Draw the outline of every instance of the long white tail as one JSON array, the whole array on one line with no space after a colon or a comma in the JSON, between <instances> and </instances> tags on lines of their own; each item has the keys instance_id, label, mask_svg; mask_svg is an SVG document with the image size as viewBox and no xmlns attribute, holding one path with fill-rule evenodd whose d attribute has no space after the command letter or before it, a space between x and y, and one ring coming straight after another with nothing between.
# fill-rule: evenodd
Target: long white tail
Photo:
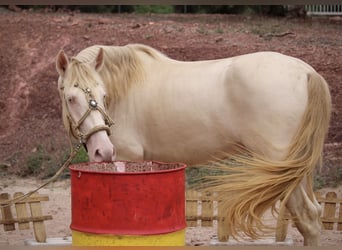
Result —
<instances>
[{"instance_id":1,"label":"long white tail","mask_svg":"<svg viewBox=\"0 0 342 250\"><path fill-rule=\"evenodd\" d=\"M331 98L327 84L323 78L317 73L312 72L308 76L308 82L307 86L308 94L308 103L300 125L296 134L289 148L286 158L282 161L274 161L243 148L237 150L241 153L228 157L237 162L237 166L227 166L223 161L219 163L214 167L228 172L225 174L212 177L206 190L210 192L218 192L224 202L223 205L227 213L226 221L229 234L234 237L239 236L241 232L252 238L258 238L265 232L271 229L262 222L261 218L265 211L271 208L275 211L275 206L278 200L283 200L280 211L283 211L287 200L294 189L304 178L308 178L308 194L311 200L313 196L312 183L313 172L318 163L322 164L322 152L325 138L329 125L331 109Z\"/></svg>"}]
</instances>

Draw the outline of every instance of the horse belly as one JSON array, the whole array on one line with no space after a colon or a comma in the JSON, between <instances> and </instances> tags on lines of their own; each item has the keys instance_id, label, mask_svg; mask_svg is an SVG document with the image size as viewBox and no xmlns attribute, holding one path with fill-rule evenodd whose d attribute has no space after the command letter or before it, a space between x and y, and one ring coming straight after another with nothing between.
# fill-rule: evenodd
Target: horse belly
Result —
<instances>
[{"instance_id":1,"label":"horse belly","mask_svg":"<svg viewBox=\"0 0 342 250\"><path fill-rule=\"evenodd\" d=\"M151 85L151 88L139 92L140 96L138 99L144 100L139 107L138 118L140 126L139 129L143 135L144 153L144 159L156 159L164 161L180 161L189 164L205 163L219 156L223 152L230 151L231 144L235 142L235 137L232 128L229 100L227 99L224 69L230 64L230 60L221 60L221 62L197 63L193 65L189 63L183 65L181 70L177 69L177 78L171 78L164 77L162 84ZM169 66L168 72L162 75L170 74L171 70Z\"/></svg>"}]
</instances>

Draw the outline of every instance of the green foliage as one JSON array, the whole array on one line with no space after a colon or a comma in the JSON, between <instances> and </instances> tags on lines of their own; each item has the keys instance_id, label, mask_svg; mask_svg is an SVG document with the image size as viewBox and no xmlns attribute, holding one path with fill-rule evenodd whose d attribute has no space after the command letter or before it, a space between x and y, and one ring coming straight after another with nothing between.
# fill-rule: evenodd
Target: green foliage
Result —
<instances>
[{"instance_id":1,"label":"green foliage","mask_svg":"<svg viewBox=\"0 0 342 250\"><path fill-rule=\"evenodd\" d=\"M130 12L134 11L134 6L128 5L79 5L74 8L80 11L80 12L87 13L111 13L126 12Z\"/></svg>"},{"instance_id":2,"label":"green foliage","mask_svg":"<svg viewBox=\"0 0 342 250\"><path fill-rule=\"evenodd\" d=\"M45 149L42 145L38 145L30 155L28 155L26 162L22 168L20 174L21 177L32 176L37 176L41 178L48 178L53 176L65 162L68 158L70 154L69 149L56 155L52 153L47 152L46 147ZM84 162L88 162L89 160L87 153L83 147L75 157L70 164L75 164ZM67 168L62 175L64 177L69 177L69 171Z\"/></svg>"},{"instance_id":3,"label":"green foliage","mask_svg":"<svg viewBox=\"0 0 342 250\"><path fill-rule=\"evenodd\" d=\"M174 7L171 5L135 5L134 8L134 12L142 14L151 13L162 14L166 14L173 13L174 11Z\"/></svg>"},{"instance_id":4,"label":"green foliage","mask_svg":"<svg viewBox=\"0 0 342 250\"><path fill-rule=\"evenodd\" d=\"M0 163L0 177L6 176L8 169L11 165L8 163Z\"/></svg>"},{"instance_id":5,"label":"green foliage","mask_svg":"<svg viewBox=\"0 0 342 250\"><path fill-rule=\"evenodd\" d=\"M221 28L216 28L215 31L215 33L222 34L224 33L224 30Z\"/></svg>"},{"instance_id":6,"label":"green foliage","mask_svg":"<svg viewBox=\"0 0 342 250\"><path fill-rule=\"evenodd\" d=\"M205 183L210 179L206 178L212 176L217 176L230 174L229 172L222 169L212 168L213 165L208 164L210 165L204 165L188 166L186 169L186 183L188 188L192 188L196 189L196 188L205 186ZM223 161L228 165L235 165L234 161L228 160Z\"/></svg>"},{"instance_id":7,"label":"green foliage","mask_svg":"<svg viewBox=\"0 0 342 250\"><path fill-rule=\"evenodd\" d=\"M85 149L82 147L78 153L72 161L71 163L74 164L85 162L88 162L89 160L88 155Z\"/></svg>"},{"instance_id":8,"label":"green foliage","mask_svg":"<svg viewBox=\"0 0 342 250\"><path fill-rule=\"evenodd\" d=\"M315 191L320 189L324 187L326 185L325 180L324 178L318 175L316 175L315 177L314 175L314 180L313 187Z\"/></svg>"},{"instance_id":9,"label":"green foliage","mask_svg":"<svg viewBox=\"0 0 342 250\"><path fill-rule=\"evenodd\" d=\"M116 6L112 6L98 5L81 5L76 7L77 9L84 13L109 13L117 11L117 10Z\"/></svg>"},{"instance_id":10,"label":"green foliage","mask_svg":"<svg viewBox=\"0 0 342 250\"><path fill-rule=\"evenodd\" d=\"M332 160L330 161L328 160L324 162L323 168L324 168L322 172L324 173L322 178L324 178L325 182L325 186L336 187L342 184L342 170L340 161Z\"/></svg>"},{"instance_id":11,"label":"green foliage","mask_svg":"<svg viewBox=\"0 0 342 250\"><path fill-rule=\"evenodd\" d=\"M199 29L198 27L196 31L201 34L206 35L210 34L209 33L209 30L204 27L205 26L200 26Z\"/></svg>"},{"instance_id":12,"label":"green foliage","mask_svg":"<svg viewBox=\"0 0 342 250\"><path fill-rule=\"evenodd\" d=\"M52 160L51 156L48 154L46 152L43 148L42 145L38 145L32 153L28 156L26 164L26 168L24 168L20 174L21 174L21 176L37 175L41 173L43 169L43 163L46 162L51 162Z\"/></svg>"},{"instance_id":13,"label":"green foliage","mask_svg":"<svg viewBox=\"0 0 342 250\"><path fill-rule=\"evenodd\" d=\"M316 190L320 189L324 187L336 187L342 184L342 169L340 163L341 162L335 161L326 160L323 165L323 166L322 170L318 173L315 174L314 179L314 189Z\"/></svg>"},{"instance_id":14,"label":"green foliage","mask_svg":"<svg viewBox=\"0 0 342 250\"><path fill-rule=\"evenodd\" d=\"M62 166L67 160L69 158L70 154L70 150L65 150L60 158L60 160L56 160L55 164L50 166L47 170L43 178L48 178L53 176ZM73 160L72 158L71 164L76 164L84 162L88 162L89 160L86 150L82 147ZM61 178L66 178L70 176L69 169L67 169L61 174Z\"/></svg>"},{"instance_id":15,"label":"green foliage","mask_svg":"<svg viewBox=\"0 0 342 250\"><path fill-rule=\"evenodd\" d=\"M258 14L265 15L284 16L287 11L286 7L283 5L47 5L17 5L23 9L31 9L35 11L38 11L42 9L48 9L51 11L66 10L75 11L79 11L83 13L120 13L127 12L129 13L134 12L142 14L151 13L161 14L178 13L197 13L220 14Z\"/></svg>"}]
</instances>

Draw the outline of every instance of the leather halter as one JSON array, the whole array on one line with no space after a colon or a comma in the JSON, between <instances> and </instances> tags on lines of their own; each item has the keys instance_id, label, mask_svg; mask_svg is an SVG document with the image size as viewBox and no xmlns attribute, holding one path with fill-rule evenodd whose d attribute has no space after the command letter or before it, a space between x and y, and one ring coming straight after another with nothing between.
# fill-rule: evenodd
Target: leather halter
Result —
<instances>
[{"instance_id":1,"label":"leather halter","mask_svg":"<svg viewBox=\"0 0 342 250\"><path fill-rule=\"evenodd\" d=\"M114 123L113 121L107 113L99 106L97 101L94 98L89 88L84 89L82 88L76 83L74 86L80 89L85 93L88 104L88 108L87 110L83 115L78 122L75 122L73 118L71 116L69 111L67 116L70 124L71 135L72 134L74 138L79 139L80 143L85 144L89 138L89 137L95 133L103 130L107 132L108 136L110 136L111 132L110 128ZM86 133L82 133L80 129L80 127L82 124L92 111L98 111L101 113L105 123L105 125L100 125L96 126Z\"/></svg>"}]
</instances>

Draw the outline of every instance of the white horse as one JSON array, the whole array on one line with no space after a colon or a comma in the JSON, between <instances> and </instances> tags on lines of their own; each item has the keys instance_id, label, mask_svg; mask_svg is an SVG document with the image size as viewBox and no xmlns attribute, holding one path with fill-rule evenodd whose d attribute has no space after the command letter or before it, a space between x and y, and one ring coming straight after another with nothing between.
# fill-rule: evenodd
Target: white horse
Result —
<instances>
[{"instance_id":1,"label":"white horse","mask_svg":"<svg viewBox=\"0 0 342 250\"><path fill-rule=\"evenodd\" d=\"M305 245L318 245L320 230L320 207L314 196L311 183L314 168L320 161L325 136L328 129L331 110L331 99L327 83L313 68L299 59L272 52L261 52L224 59L193 62L183 62L171 59L151 48L143 45L128 45L123 47L105 46L91 46L70 59L61 51L57 56L56 64L59 75L58 86L63 107L63 121L70 136L86 144L90 161L135 160L155 160L169 162L183 162L189 165L230 157L243 164L233 168L221 162L217 165L233 171L228 175L217 176L210 190L226 194L227 230L235 237L241 231L256 239L266 227L261 220L262 215L279 200L284 201L280 211L286 206L303 236Z\"/></svg>"}]
</instances>

